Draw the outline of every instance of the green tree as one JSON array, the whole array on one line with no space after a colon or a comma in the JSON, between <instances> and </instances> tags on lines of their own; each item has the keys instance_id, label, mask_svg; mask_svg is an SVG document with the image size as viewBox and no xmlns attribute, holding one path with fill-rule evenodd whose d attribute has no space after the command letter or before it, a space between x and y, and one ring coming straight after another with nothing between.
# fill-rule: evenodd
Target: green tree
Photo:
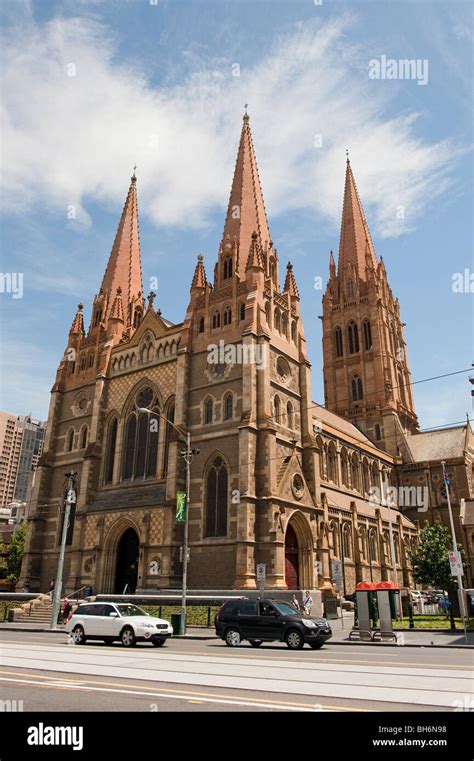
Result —
<instances>
[{"instance_id":1,"label":"green tree","mask_svg":"<svg viewBox=\"0 0 474 761\"><path fill-rule=\"evenodd\" d=\"M6 570L7 578L9 582L16 582L20 576L21 566L23 556L27 526L26 522L23 522L18 529L15 534L13 534L9 545L0 545L0 552L3 556L0 560L0 568Z\"/></svg>"},{"instance_id":2,"label":"green tree","mask_svg":"<svg viewBox=\"0 0 474 761\"><path fill-rule=\"evenodd\" d=\"M426 522L420 533L418 545L408 553L413 567L413 575L415 582L424 585L431 585L435 588L447 590L455 588L449 562L449 553L452 548L452 540L449 528L438 521L431 525ZM458 544L458 549L462 552L462 547Z\"/></svg>"}]
</instances>

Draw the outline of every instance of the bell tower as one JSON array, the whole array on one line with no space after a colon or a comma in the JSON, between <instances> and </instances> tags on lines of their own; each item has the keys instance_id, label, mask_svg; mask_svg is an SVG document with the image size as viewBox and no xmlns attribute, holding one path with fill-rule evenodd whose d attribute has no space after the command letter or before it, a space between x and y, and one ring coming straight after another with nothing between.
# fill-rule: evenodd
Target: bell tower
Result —
<instances>
[{"instance_id":1,"label":"bell tower","mask_svg":"<svg viewBox=\"0 0 474 761\"><path fill-rule=\"evenodd\" d=\"M337 270L332 251L330 255L328 284L323 299L323 343L325 404L329 410L346 418L366 434L379 446L396 457L403 452L404 433L415 433L418 429L418 420L415 412L404 331L398 299L394 298L389 284L383 258L377 259L350 163L347 157L339 252Z\"/></svg>"}]
</instances>

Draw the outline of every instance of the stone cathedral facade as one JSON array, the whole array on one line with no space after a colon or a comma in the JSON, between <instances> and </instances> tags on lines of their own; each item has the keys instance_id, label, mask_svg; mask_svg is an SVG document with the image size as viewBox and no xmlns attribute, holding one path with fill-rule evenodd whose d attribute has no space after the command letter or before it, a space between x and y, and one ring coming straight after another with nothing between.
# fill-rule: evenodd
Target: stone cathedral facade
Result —
<instances>
[{"instance_id":1,"label":"stone cathedral facade","mask_svg":"<svg viewBox=\"0 0 474 761\"><path fill-rule=\"evenodd\" d=\"M267 588L333 590L331 560L343 559L345 592L352 592L356 581L390 579L392 566L387 506L370 499L371 490L426 474L426 462L417 465L407 442L419 437L399 305L391 293L383 260L377 260L351 168L347 162L338 268L331 253L329 282L323 301L325 406L314 402L297 282L291 264L283 265L270 234L249 122L245 114L222 239L211 277L200 254L191 281L188 309L181 324L172 324L155 306L153 293L144 299L141 270L136 176L133 176L101 287L93 302L91 322L86 331L82 304L78 307L52 391L44 449L36 479L20 586L27 580L32 591L45 590L56 573L68 471L77 471L77 501L68 527L64 579L67 593L89 584L97 593L180 588L182 576L183 524L176 521L176 492L186 488L182 440L170 423L191 435L191 447L201 450L191 464L188 585L194 590L256 589L256 563L266 563ZM398 583L412 584L408 549L416 542L417 527L405 510L391 509ZM463 454L452 482L472 495L472 434L464 425L471 465Z\"/></svg>"}]
</instances>

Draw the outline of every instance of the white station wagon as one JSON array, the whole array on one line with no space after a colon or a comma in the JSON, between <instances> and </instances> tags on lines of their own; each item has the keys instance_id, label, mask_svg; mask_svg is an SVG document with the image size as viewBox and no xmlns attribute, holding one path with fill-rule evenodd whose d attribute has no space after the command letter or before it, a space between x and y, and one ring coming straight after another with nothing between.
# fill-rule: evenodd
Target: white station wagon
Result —
<instances>
[{"instance_id":1,"label":"white station wagon","mask_svg":"<svg viewBox=\"0 0 474 761\"><path fill-rule=\"evenodd\" d=\"M71 633L75 644L82 645L88 640L102 640L107 643L119 640L126 647L133 647L137 641L149 641L156 647L162 646L168 637L172 636L173 630L169 622L159 618L151 616L134 604L126 603L111 603L95 602L80 605L74 612L65 625L65 631Z\"/></svg>"}]
</instances>

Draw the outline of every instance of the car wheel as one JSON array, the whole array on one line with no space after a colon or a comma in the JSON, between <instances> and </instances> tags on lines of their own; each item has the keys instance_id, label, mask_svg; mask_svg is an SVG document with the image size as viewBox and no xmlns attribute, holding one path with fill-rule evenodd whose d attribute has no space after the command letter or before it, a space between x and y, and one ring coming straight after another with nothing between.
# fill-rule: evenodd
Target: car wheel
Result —
<instances>
[{"instance_id":1,"label":"car wheel","mask_svg":"<svg viewBox=\"0 0 474 761\"><path fill-rule=\"evenodd\" d=\"M136 640L134 632L131 627L126 627L122 630L121 637L121 641L124 647L131 647L136 644Z\"/></svg>"},{"instance_id":2,"label":"car wheel","mask_svg":"<svg viewBox=\"0 0 474 761\"><path fill-rule=\"evenodd\" d=\"M164 639L153 639L152 642L153 646L158 647L160 647L164 645L166 640Z\"/></svg>"},{"instance_id":3,"label":"car wheel","mask_svg":"<svg viewBox=\"0 0 474 761\"><path fill-rule=\"evenodd\" d=\"M252 639L253 640L249 640L250 644L254 647L258 647L262 644L262 640L258 640Z\"/></svg>"},{"instance_id":4,"label":"car wheel","mask_svg":"<svg viewBox=\"0 0 474 761\"><path fill-rule=\"evenodd\" d=\"M323 643L309 643L311 648L317 650L321 649L323 645Z\"/></svg>"},{"instance_id":5,"label":"car wheel","mask_svg":"<svg viewBox=\"0 0 474 761\"><path fill-rule=\"evenodd\" d=\"M72 633L73 634L74 642L77 645L81 645L86 643L86 639L85 634L83 627L78 625L74 629Z\"/></svg>"},{"instance_id":6,"label":"car wheel","mask_svg":"<svg viewBox=\"0 0 474 761\"><path fill-rule=\"evenodd\" d=\"M226 644L230 647L236 647L240 645L241 640L241 636L239 631L235 629L228 629L225 635L225 640Z\"/></svg>"},{"instance_id":7,"label":"car wheel","mask_svg":"<svg viewBox=\"0 0 474 761\"><path fill-rule=\"evenodd\" d=\"M287 632L285 639L288 648L293 649L302 649L304 645L304 640L302 635L297 629L292 629Z\"/></svg>"}]
</instances>

